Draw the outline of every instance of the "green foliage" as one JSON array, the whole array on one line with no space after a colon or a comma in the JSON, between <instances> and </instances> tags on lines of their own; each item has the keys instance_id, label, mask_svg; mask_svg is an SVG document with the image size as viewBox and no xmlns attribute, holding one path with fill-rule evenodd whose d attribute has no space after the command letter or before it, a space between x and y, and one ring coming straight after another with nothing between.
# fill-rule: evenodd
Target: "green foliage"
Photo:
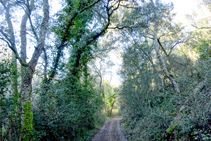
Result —
<instances>
[{"instance_id":1,"label":"green foliage","mask_svg":"<svg viewBox=\"0 0 211 141\"><path fill-rule=\"evenodd\" d=\"M196 30L184 34L181 26L173 21L174 14L170 11L174 8L172 4L163 4L158 0L155 5L150 2L144 2L141 4L137 2L129 2L127 6L120 7L120 10L112 15L111 12L116 6L106 7L106 1L101 1L93 6L88 6L94 2L91 0L66 0L62 10L55 15L56 20L53 24L51 28L56 37L55 47L48 47L45 41L46 53L53 53L44 57L47 68L46 67L45 78L39 73L35 74L41 79L42 83L36 86L37 90L33 89L32 94L34 103L26 102L23 108L24 114L24 126L21 131L20 96L18 90L14 93L12 88L15 84L11 82L20 77L14 64L9 60L0 60L0 124L1 130L0 140L16 140L21 138L25 140L47 141L58 140L70 140L77 141L90 140L96 131L101 128L107 116L112 116L112 110L118 107L117 102L121 104L120 114L123 116L122 125L127 136L131 141L150 140L211 140L211 103L210 99L211 79L211 56L210 29ZM103 33L108 35L104 40L108 49L102 48L108 51L117 44L123 48L123 60L122 69L120 73L123 79L121 88L114 88L108 81L103 81L100 69L97 77L101 77L101 81L96 81L98 80L91 70L89 62L95 58L99 47L97 37ZM156 56L154 49L153 25L156 20L158 23L158 35L160 53L167 67L168 74L163 72L163 68ZM34 30L38 31L43 17L38 14L34 14L36 19L31 19L34 24ZM172 78L178 83L181 93L179 96L175 91L169 76ZM53 67L52 71L56 72L56 77L47 74L50 66L49 63L53 62ZM100 27L105 27L108 21L110 27L116 30L101 31ZM207 19L199 22L200 26L207 22ZM69 54L65 55L64 50L66 46ZM98 55L99 57L105 56L106 51ZM109 6L117 1L108 1ZM9 33L11 29L6 29L4 33ZM61 57L67 58L63 60L59 59ZM116 36L121 34L121 39ZM51 31L49 38L53 35ZM205 1L209 6L210 2ZM187 37L189 34L192 38ZM193 55L197 54L198 58ZM6 39L10 39L9 35ZM183 40L183 44L179 43Z\"/></svg>"},{"instance_id":2,"label":"green foliage","mask_svg":"<svg viewBox=\"0 0 211 141\"><path fill-rule=\"evenodd\" d=\"M205 40L200 43L202 44L196 45L194 46L195 50L196 48L199 54L200 54L200 58L203 59L207 59L209 57L210 59L211 55L210 41L207 41Z\"/></svg>"},{"instance_id":3,"label":"green foliage","mask_svg":"<svg viewBox=\"0 0 211 141\"><path fill-rule=\"evenodd\" d=\"M109 117L113 116L112 115L113 110L118 110L116 111L120 110L117 108L119 108L117 104L117 96L119 89L118 87L115 87L111 85L108 81L104 81L103 90L102 94L103 93L104 94L103 97L102 97L105 104L104 107L105 105L105 109L104 109L106 113L107 116ZM118 116L118 111L117 114L116 116Z\"/></svg>"},{"instance_id":4,"label":"green foliage","mask_svg":"<svg viewBox=\"0 0 211 141\"><path fill-rule=\"evenodd\" d=\"M38 0L33 3L33 1L29 1L33 6L29 9L28 5L21 2L11 2L11 6L9 1L0 3L5 9L4 13L9 13L6 20L9 28L11 28L9 17L14 15L12 10L21 8L24 12L30 11L25 14L31 17L23 17L21 24L21 31L29 31L22 33L20 41L12 38L12 29L7 29L2 29L1 36L6 38L1 38L1 40L6 41L7 45L16 53L13 57L15 63L18 58L20 63L25 61L23 55L27 56L23 50L25 42L33 43L38 42L38 47L35 47L35 53L31 60L27 69L30 74L28 81L23 81L23 77L19 76L18 71L23 72L23 67L16 64L7 71L14 75L9 79L16 80L21 79L22 82L17 83L17 91L13 97L12 91L2 95L1 101L5 107L1 109L5 115L2 120L4 130L2 135L8 135L1 140L29 140L89 140L99 126L104 122L105 116L102 111L104 104L98 90L93 82L89 69L88 63L94 58L94 49L97 49L97 38L103 34L107 28L106 23L110 24L110 17L115 10L113 6L110 6L112 2L108 1L107 8L103 1L81 0L66 0L61 11L60 11L53 17L48 17L48 2L41 4L43 2ZM43 82L36 85L36 88L32 88L30 92L25 95L19 95L24 85L31 86L33 82L37 78L33 77L34 71L38 71L35 76ZM42 52L44 52L44 61L40 63L37 59ZM36 13L42 13L37 10L43 8L38 5L44 5L44 17ZM9 84L4 80L4 86L3 91L15 84ZM45 37L45 33L38 36L40 30L47 31L48 41ZM34 70L37 64L39 69L44 62L44 73L38 69ZM48 18L52 21L50 29L42 25L47 25ZM21 110L19 101L25 102L27 101ZM66 56L63 51L66 47L70 54ZM10 131L14 131L15 128L18 134L14 136ZM61 60L61 57L68 58L67 60ZM23 20L26 20L26 26L24 26ZM26 34L33 34L29 38ZM16 48L18 44L23 48ZM28 95L32 100L26 99ZM51 40L52 35L56 38ZM109 102L115 101L110 98ZM26 75L22 72L21 76ZM11 35L7 34L11 31ZM14 129L12 126L14 121ZM45 27L41 29L38 27ZM20 31L18 29L15 33ZM26 41L23 40L27 37ZM52 67L51 71L48 70Z\"/></svg>"},{"instance_id":5,"label":"green foliage","mask_svg":"<svg viewBox=\"0 0 211 141\"><path fill-rule=\"evenodd\" d=\"M110 95L106 97L107 101L107 105L106 110L108 116L111 116L114 105L115 104L117 95L115 94L111 95Z\"/></svg>"},{"instance_id":6,"label":"green foliage","mask_svg":"<svg viewBox=\"0 0 211 141\"><path fill-rule=\"evenodd\" d=\"M10 107L9 104L11 104L10 99L6 97L6 92L7 94L8 90L7 86L10 81L9 77L10 75L10 74L7 61L5 60L4 60L0 62L0 106L1 104L0 111L0 126L1 130L0 135L1 133L0 139L2 139L2 138L8 131L7 127L8 123L5 120L9 117L9 113L7 112L9 112L8 107Z\"/></svg>"},{"instance_id":7,"label":"green foliage","mask_svg":"<svg viewBox=\"0 0 211 141\"><path fill-rule=\"evenodd\" d=\"M151 17L152 22L155 18L159 18L158 37L161 43L160 48L161 56L165 62L170 76L176 80L182 93L181 95L177 95L170 80L166 77L153 49L153 41L146 37L153 34L153 27L143 28L139 30L134 29L128 32L131 35L124 34L126 37L134 39L132 41L125 38L124 44L123 65L121 72L122 78L124 79L120 94L121 114L123 117L122 123L125 132L128 138L133 141L148 140L210 140L210 114L211 112L209 107L210 103L210 67L210 44L209 39L204 38L209 32L193 32L192 34L194 39L188 42L190 46L184 45L171 50L171 47L179 38L178 34L182 36L181 29L171 21L172 15L169 13L171 8L160 3L157 6L163 10L166 9L161 17ZM199 92L194 90L200 87L197 85L205 80L207 80L205 85L199 89ZM198 52L199 58L193 56ZM148 10L150 6L150 2L147 8ZM173 30L174 27L179 30ZM153 22L149 24L153 26ZM197 43L193 41L197 39ZM195 49L191 48L195 45Z\"/></svg>"},{"instance_id":8,"label":"green foliage","mask_svg":"<svg viewBox=\"0 0 211 141\"><path fill-rule=\"evenodd\" d=\"M37 140L65 140L69 139L74 140L84 140L88 138L90 131L95 128L95 123L97 123L100 118L98 119L99 114L102 109L102 100L97 97L95 92L92 87L93 86L88 86L84 85L79 82L75 81L75 83L69 83L71 78L67 78L57 82L51 85L51 89L46 96L49 98L41 97L42 100L39 103L39 108L34 110L34 114L35 132Z\"/></svg>"},{"instance_id":9,"label":"green foliage","mask_svg":"<svg viewBox=\"0 0 211 141\"><path fill-rule=\"evenodd\" d=\"M59 37L61 39L65 37L65 41L66 40L72 43L72 44L77 43L78 38L88 32L90 31L85 27L87 26L89 22L91 22L93 15L91 11L91 9L88 9L82 13L79 14L78 12L84 8L85 6L90 4L92 2L90 1L86 1L72 0L68 2L68 6L67 4L63 9L63 10L58 13L57 14L58 18L57 25L53 26L52 29ZM66 35L66 30L69 30L69 33L67 34ZM70 27L71 28L67 29L69 25ZM73 17L76 16L77 14L77 17Z\"/></svg>"},{"instance_id":10,"label":"green foliage","mask_svg":"<svg viewBox=\"0 0 211 141\"><path fill-rule=\"evenodd\" d=\"M171 124L170 127L165 131L169 134L173 133L172 132L175 128L175 124Z\"/></svg>"},{"instance_id":11,"label":"green foliage","mask_svg":"<svg viewBox=\"0 0 211 141\"><path fill-rule=\"evenodd\" d=\"M38 108L34 108L34 120L35 128L34 132L36 140L88 140L94 133L96 126L102 125L103 120L102 115L103 102L100 94L96 92L89 71L88 63L93 57L93 49L97 49L97 42L92 39L95 34L91 30L88 25L93 21L93 11L91 7L80 13L79 12L93 2L89 0L84 1L76 0L71 1L67 0L67 5L57 14L58 18L57 23L52 29L56 34L61 41L59 42L67 42L72 45L69 49L70 54L71 54L64 66L65 71L62 69L58 70L63 74L62 78L50 84L43 83L43 89L37 92L39 96L38 104ZM45 93L45 87L48 87L49 89L47 93ZM89 40L93 40L90 44ZM59 47L57 51L61 50Z\"/></svg>"},{"instance_id":12,"label":"green foliage","mask_svg":"<svg viewBox=\"0 0 211 141\"><path fill-rule=\"evenodd\" d=\"M6 87L10 81L9 76L10 76L10 72L9 65L10 65L6 60L2 60L0 63L0 85L1 83L0 88L0 93L1 95L5 95L5 94L8 90L8 88Z\"/></svg>"},{"instance_id":13,"label":"green foliage","mask_svg":"<svg viewBox=\"0 0 211 141\"><path fill-rule=\"evenodd\" d=\"M14 103L15 99L16 98L14 93L12 93L11 86L11 79L13 75L13 71L11 71L13 66L10 61L7 57L3 58L5 59L0 60L0 106L1 104L0 109L0 140L13 140L19 137L20 135L20 117L18 117L16 112L15 110L17 107L16 103ZM1 55L6 56L6 52L0 53ZM11 132L10 134L8 133Z\"/></svg>"}]
</instances>

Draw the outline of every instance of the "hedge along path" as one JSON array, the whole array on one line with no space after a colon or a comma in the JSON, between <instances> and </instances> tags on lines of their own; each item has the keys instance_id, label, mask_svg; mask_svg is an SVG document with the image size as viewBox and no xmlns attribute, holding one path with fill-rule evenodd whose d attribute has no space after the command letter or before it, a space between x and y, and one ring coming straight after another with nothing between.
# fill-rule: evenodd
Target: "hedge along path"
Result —
<instances>
[{"instance_id":1,"label":"hedge along path","mask_svg":"<svg viewBox=\"0 0 211 141\"><path fill-rule=\"evenodd\" d=\"M103 126L95 135L92 139L91 141L128 141L124 136L120 123L121 117L114 117L114 118L105 122Z\"/></svg>"}]
</instances>

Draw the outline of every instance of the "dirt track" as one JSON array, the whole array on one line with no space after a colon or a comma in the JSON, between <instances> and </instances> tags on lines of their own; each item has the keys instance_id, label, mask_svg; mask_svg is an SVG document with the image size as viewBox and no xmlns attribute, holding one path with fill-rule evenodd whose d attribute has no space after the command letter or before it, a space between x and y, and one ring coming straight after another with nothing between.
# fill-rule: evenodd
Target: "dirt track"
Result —
<instances>
[{"instance_id":1,"label":"dirt track","mask_svg":"<svg viewBox=\"0 0 211 141\"><path fill-rule=\"evenodd\" d=\"M110 120L105 122L103 126L93 138L92 141L127 141L127 140L124 136L121 128L120 121L121 117L114 117L114 118Z\"/></svg>"}]
</instances>

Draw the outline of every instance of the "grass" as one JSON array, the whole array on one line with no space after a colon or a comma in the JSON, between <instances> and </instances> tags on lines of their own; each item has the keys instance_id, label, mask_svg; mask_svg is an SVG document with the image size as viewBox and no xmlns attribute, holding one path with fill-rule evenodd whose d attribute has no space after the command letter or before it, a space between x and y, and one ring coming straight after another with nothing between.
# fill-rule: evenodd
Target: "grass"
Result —
<instances>
[{"instance_id":1,"label":"grass","mask_svg":"<svg viewBox=\"0 0 211 141\"><path fill-rule=\"evenodd\" d=\"M118 116L120 116L119 109L113 109L112 112L111 117Z\"/></svg>"}]
</instances>

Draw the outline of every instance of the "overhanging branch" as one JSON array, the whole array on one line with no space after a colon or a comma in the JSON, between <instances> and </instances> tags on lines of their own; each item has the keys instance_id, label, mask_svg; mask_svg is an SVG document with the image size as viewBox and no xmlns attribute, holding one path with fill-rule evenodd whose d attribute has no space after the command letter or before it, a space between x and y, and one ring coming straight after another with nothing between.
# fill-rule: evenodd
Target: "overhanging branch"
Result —
<instances>
[{"instance_id":1,"label":"overhanging branch","mask_svg":"<svg viewBox=\"0 0 211 141\"><path fill-rule=\"evenodd\" d=\"M62 39L62 40L61 44L56 48L58 49L57 54L55 58L55 59L52 69L51 69L48 81L50 82L52 80L56 73L56 70L58 66L60 58L62 54L62 51L66 45L67 38L69 34L69 30L72 25L73 25L73 21L79 14L83 13L83 12L96 4L102 0L98 0L94 2L88 6L84 7L81 11L75 13L71 19L70 19L66 29L65 28L65 33Z\"/></svg>"}]
</instances>

